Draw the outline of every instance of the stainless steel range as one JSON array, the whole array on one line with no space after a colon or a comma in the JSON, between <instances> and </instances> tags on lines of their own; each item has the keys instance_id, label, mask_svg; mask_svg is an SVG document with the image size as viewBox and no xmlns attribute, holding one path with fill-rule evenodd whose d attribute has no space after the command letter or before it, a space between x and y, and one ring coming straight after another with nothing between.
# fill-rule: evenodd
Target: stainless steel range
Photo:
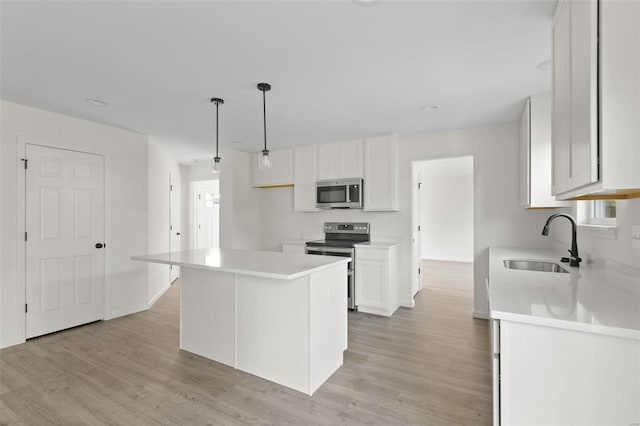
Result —
<instances>
[{"instance_id":1,"label":"stainless steel range","mask_svg":"<svg viewBox=\"0 0 640 426\"><path fill-rule=\"evenodd\" d=\"M369 223L350 223L328 222L324 224L325 239L306 242L305 253L310 254L344 257L351 257L352 261L348 263L348 280L347 284L348 294L348 307L351 311L357 309L357 304L355 298L355 244L368 241L370 240Z\"/></svg>"}]
</instances>

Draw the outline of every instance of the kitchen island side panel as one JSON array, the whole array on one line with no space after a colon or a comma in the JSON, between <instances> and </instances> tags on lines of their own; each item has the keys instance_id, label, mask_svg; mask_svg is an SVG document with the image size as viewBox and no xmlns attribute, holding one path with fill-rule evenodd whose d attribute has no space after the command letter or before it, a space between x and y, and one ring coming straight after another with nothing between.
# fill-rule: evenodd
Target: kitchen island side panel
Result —
<instances>
[{"instance_id":1,"label":"kitchen island side panel","mask_svg":"<svg viewBox=\"0 0 640 426\"><path fill-rule=\"evenodd\" d=\"M236 346L235 313L236 309L235 284L235 274L231 273L185 267L181 271L181 277L180 290L181 294L180 307L180 348L230 366L236 367Z\"/></svg>"},{"instance_id":2,"label":"kitchen island side panel","mask_svg":"<svg viewBox=\"0 0 640 426\"><path fill-rule=\"evenodd\" d=\"M347 312L347 271L344 264L339 266L310 274L310 395L327 380L343 363L343 353L347 348L347 323L348 319Z\"/></svg>"},{"instance_id":3,"label":"kitchen island side panel","mask_svg":"<svg viewBox=\"0 0 640 426\"><path fill-rule=\"evenodd\" d=\"M291 280L285 280L244 275L237 275L237 368L307 394L309 393L309 275Z\"/></svg>"}]
</instances>

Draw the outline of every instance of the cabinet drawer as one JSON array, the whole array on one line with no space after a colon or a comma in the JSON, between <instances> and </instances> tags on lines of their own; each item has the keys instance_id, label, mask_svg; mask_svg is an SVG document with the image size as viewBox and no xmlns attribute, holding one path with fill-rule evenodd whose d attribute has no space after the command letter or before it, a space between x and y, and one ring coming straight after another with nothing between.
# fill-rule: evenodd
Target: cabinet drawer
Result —
<instances>
[{"instance_id":1,"label":"cabinet drawer","mask_svg":"<svg viewBox=\"0 0 640 426\"><path fill-rule=\"evenodd\" d=\"M363 249L356 246L356 259L371 260L376 260L385 261L387 258L387 250L381 249L373 249L367 248Z\"/></svg>"}]
</instances>

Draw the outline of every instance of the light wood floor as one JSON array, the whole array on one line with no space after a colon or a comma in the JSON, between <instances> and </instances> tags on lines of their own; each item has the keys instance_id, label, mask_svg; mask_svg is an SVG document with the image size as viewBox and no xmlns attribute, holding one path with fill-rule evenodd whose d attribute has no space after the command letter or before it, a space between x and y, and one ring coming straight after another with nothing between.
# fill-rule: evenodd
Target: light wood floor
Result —
<instances>
[{"instance_id":1,"label":"light wood floor","mask_svg":"<svg viewBox=\"0 0 640 426\"><path fill-rule=\"evenodd\" d=\"M26 343L0 351L0 423L45 424L182 424L296 424L375 424L386 425L417 424L438 425L461 424L475 425L490 424L491 412L488 329L486 321L472 319L472 264L424 261L424 289L417 295L415 309L402 308L389 319L355 312L349 315L349 345L343 366L311 397L209 360L178 350L178 329L179 289L176 283L149 311L105 322L96 323L31 340Z\"/></svg>"}]
</instances>

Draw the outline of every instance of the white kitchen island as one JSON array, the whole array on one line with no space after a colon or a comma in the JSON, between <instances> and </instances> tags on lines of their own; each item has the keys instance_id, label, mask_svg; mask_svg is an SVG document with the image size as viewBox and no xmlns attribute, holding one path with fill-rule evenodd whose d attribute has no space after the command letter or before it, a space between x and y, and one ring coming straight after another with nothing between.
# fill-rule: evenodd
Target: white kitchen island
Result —
<instances>
[{"instance_id":1,"label":"white kitchen island","mask_svg":"<svg viewBox=\"0 0 640 426\"><path fill-rule=\"evenodd\" d=\"M343 352L347 347L347 264L350 259L324 256L283 254L278 252L209 249L176 252L132 257L133 260L181 266L180 348L272 381L310 395L330 377L343 363Z\"/></svg>"}]
</instances>

